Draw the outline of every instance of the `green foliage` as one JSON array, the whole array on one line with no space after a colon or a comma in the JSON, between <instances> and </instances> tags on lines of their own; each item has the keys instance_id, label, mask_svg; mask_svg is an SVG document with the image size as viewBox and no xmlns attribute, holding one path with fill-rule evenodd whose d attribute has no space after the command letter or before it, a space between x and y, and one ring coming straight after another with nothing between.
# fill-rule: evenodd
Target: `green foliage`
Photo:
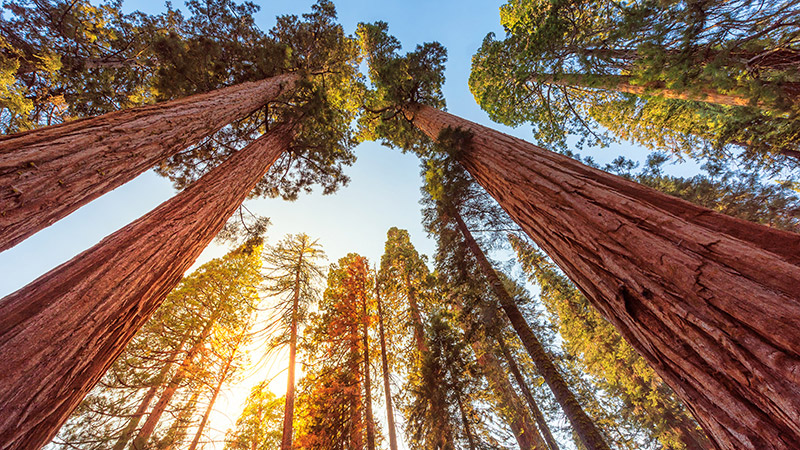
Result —
<instances>
[{"instance_id":1,"label":"green foliage","mask_svg":"<svg viewBox=\"0 0 800 450\"><path fill-rule=\"evenodd\" d=\"M163 415L152 439L152 444L173 442L184 437L174 425L184 426L191 418L199 393L219 379L230 379L235 373L233 364L226 365L226 359L231 356L231 343L237 340L250 323L251 316L259 301L258 286L261 282L261 245L256 243L240 247L223 257L210 261L182 280L112 366L100 382L87 396L67 421L54 441L54 445L59 448L109 449L122 437L122 432L150 389L165 386L174 379L178 382L178 393L170 403L175 416ZM191 361L184 361L192 348L201 349ZM188 411L188 416L184 418L182 411Z\"/></svg>"},{"instance_id":2,"label":"green foliage","mask_svg":"<svg viewBox=\"0 0 800 450\"><path fill-rule=\"evenodd\" d=\"M428 139L414 127L411 121L412 113L409 108L416 104L422 104L437 108L443 109L445 104L441 89L444 82L444 66L447 54L446 50L439 42L425 43L417 46L415 51L400 55L401 44L395 37L388 34L388 25L384 22L377 22L373 24L359 23L357 32L362 53L366 58L372 88L366 92L363 108L365 112L359 118L360 134L365 139L375 140L380 139L385 145L394 146L419 153L424 152L429 143Z\"/></svg>"},{"instance_id":3,"label":"green foliage","mask_svg":"<svg viewBox=\"0 0 800 450\"><path fill-rule=\"evenodd\" d=\"M346 34L337 22L334 5L326 0L319 0L308 14L279 16L275 27L266 33L254 27L252 14L259 8L249 2L238 6L230 0L207 0L206 3L190 2L191 18L185 19L175 11L167 13L183 33L173 34L162 40L159 49L164 52L163 60L176 62L161 68L159 78L169 89L163 98L187 95L241 82L258 80L282 73L298 73L303 77L295 89L286 96L224 129L193 147L168 159L157 170L169 178L177 188L182 189L232 154L277 124L285 122L293 123L295 135L290 151L283 153L251 193L251 197L270 196L293 200L302 192L310 193L314 185L321 185L323 194L330 194L349 181L343 169L356 161L352 149L359 141L351 126L363 98L364 87L358 69L360 58L357 41ZM203 56L194 58L191 51Z\"/></svg>"},{"instance_id":4,"label":"green foliage","mask_svg":"<svg viewBox=\"0 0 800 450\"><path fill-rule=\"evenodd\" d=\"M282 347L289 343L291 326L294 321L300 328L306 324L310 307L315 303L320 293L318 284L324 274L324 268L318 264L325 259L325 254L317 240L313 240L307 235L301 233L296 235L288 235L274 246L267 247L263 254L265 270L265 290L272 298L271 314L267 321L270 325L269 332L273 338L266 353L277 347Z\"/></svg>"},{"instance_id":5,"label":"green foliage","mask_svg":"<svg viewBox=\"0 0 800 450\"><path fill-rule=\"evenodd\" d=\"M55 0L51 1L16 0L3 3L3 15L0 19L3 40L0 46L0 64L3 68L3 83L14 95L7 98L4 94L0 106L0 128L5 134L38 126L55 124L72 118L98 114L150 102L154 98L151 82L155 62L149 52L150 39L156 28L157 19L138 13L126 15L122 13L118 2L106 2L94 5L88 1Z\"/></svg>"},{"instance_id":6,"label":"green foliage","mask_svg":"<svg viewBox=\"0 0 800 450\"><path fill-rule=\"evenodd\" d=\"M272 450L280 447L282 434L283 407L286 400L282 397L277 397L270 391L266 383L261 383L253 387L240 416L237 420L235 429L227 430L224 450Z\"/></svg>"},{"instance_id":7,"label":"green foliage","mask_svg":"<svg viewBox=\"0 0 800 450\"><path fill-rule=\"evenodd\" d=\"M579 136L578 144L607 145L613 138L598 125L604 125L616 137L702 159L718 161L736 157L747 168L775 171L796 167L799 104L795 101L800 79L797 22L788 19L798 13L798 4L795 0L765 2L755 6L748 1L691 3L671 2L646 2L513 0L501 8L501 22L507 33L502 41L489 34L474 57L470 87L476 99L493 120L514 126L530 121L537 141L564 151L568 148L567 136ZM700 98L711 92L736 97L751 106L734 107L687 100L670 100L659 97L662 89ZM639 97L615 91L617 82L608 83L609 77L623 76L629 85L644 87L647 95Z\"/></svg>"}]
</instances>

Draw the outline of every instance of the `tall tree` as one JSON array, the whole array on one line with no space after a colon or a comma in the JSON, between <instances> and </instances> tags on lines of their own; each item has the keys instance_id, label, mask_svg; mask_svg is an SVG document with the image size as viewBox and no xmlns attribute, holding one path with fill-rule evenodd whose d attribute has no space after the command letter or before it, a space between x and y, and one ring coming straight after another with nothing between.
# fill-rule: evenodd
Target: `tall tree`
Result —
<instances>
[{"instance_id":1,"label":"tall tree","mask_svg":"<svg viewBox=\"0 0 800 450\"><path fill-rule=\"evenodd\" d=\"M380 293L380 281L376 278L375 285L375 300L377 311L377 318L379 329L379 337L381 353L381 365L383 377L384 392L387 414L387 423L389 438L389 444L390 450L397 450L397 441L392 397L390 385L390 378L384 322L383 302Z\"/></svg>"},{"instance_id":2,"label":"tall tree","mask_svg":"<svg viewBox=\"0 0 800 450\"><path fill-rule=\"evenodd\" d=\"M382 73L390 64L399 64L391 53L372 58L370 71L378 90L372 97L387 110L404 112L386 117L380 127L387 130L384 138L406 149L425 141L421 137L406 135L412 124L433 140L447 127L471 132L475 137L463 145L456 159L580 288L591 304L603 314L684 401L715 443L722 448L791 448L791 442L800 438L799 414L800 398L794 388L794 365L800 356L796 336L800 319L800 300L795 287L800 279L797 255L800 244L799 235L753 224L702 208L584 165L569 158L446 113L425 104L394 101L390 94L406 89L410 81L394 86L391 78L381 80ZM438 85L432 82L422 86L437 99ZM744 381L756 377L758 384ZM437 80L432 75L422 80Z\"/></svg>"},{"instance_id":3,"label":"tall tree","mask_svg":"<svg viewBox=\"0 0 800 450\"><path fill-rule=\"evenodd\" d=\"M526 381L514 357L509 350L502 335L496 337L496 339L502 355L519 388L522 392L536 421L540 431L550 450L559 450L559 445L553 436L544 416L528 386Z\"/></svg>"},{"instance_id":4,"label":"tall tree","mask_svg":"<svg viewBox=\"0 0 800 450\"><path fill-rule=\"evenodd\" d=\"M372 418L367 415L366 371L369 358L365 331L370 319L365 315L365 303L371 296L372 284L367 259L352 252L332 265L328 273L328 283L319 306L320 314L313 323L310 333L308 358L314 370L309 372L302 381L306 388L298 399L301 406L297 416L299 420L295 442L296 447L311 449L362 450L367 446L365 442Z\"/></svg>"},{"instance_id":5,"label":"tall tree","mask_svg":"<svg viewBox=\"0 0 800 450\"><path fill-rule=\"evenodd\" d=\"M49 441L69 414L102 375L185 272L279 155L291 142L292 130L289 125L275 129L205 176L191 187L138 220L108 237L97 245L0 301L0 357L10 369L3 373L0 396L7 412L0 421L0 443L7 448L21 448L44 444Z\"/></svg>"},{"instance_id":6,"label":"tall tree","mask_svg":"<svg viewBox=\"0 0 800 450\"><path fill-rule=\"evenodd\" d=\"M418 253L411 243L408 231L393 227L388 230L384 253L381 259L381 266L379 276L385 295L391 297L400 296L404 297L410 317L407 321L413 330L414 339L418 355L422 354L425 350L424 325L421 301L423 300L431 282L431 275L424 259ZM403 304L403 310L407 309Z\"/></svg>"},{"instance_id":7,"label":"tall tree","mask_svg":"<svg viewBox=\"0 0 800 450\"><path fill-rule=\"evenodd\" d=\"M146 448L156 428L162 421L162 416L167 410L178 390L194 378L198 378L197 373L203 370L207 371L208 357L203 364L198 364L197 359L205 354L217 328L221 326L230 328L242 321L241 317L254 308L258 302L258 294L256 288L262 279L259 273L261 267L260 256L262 247L258 238L221 258L213 260L205 264L183 282L171 295L182 299L186 303L192 303L190 311L195 329L191 330L191 345L178 368L163 388L158 399L132 442L132 447L137 450Z\"/></svg>"},{"instance_id":8,"label":"tall tree","mask_svg":"<svg viewBox=\"0 0 800 450\"><path fill-rule=\"evenodd\" d=\"M708 447L708 441L671 391L608 323L589 304L576 288L562 275L530 244L516 236L511 236L511 242L519 261L531 280L540 286L542 300L559 328L569 353L580 355L587 372L604 381L600 386L607 393L618 397L629 407L623 410L628 421L640 421L644 430L655 437L666 448L702 449Z\"/></svg>"},{"instance_id":9,"label":"tall tree","mask_svg":"<svg viewBox=\"0 0 800 450\"><path fill-rule=\"evenodd\" d=\"M299 78L297 74L288 74L257 82L251 82L178 100L118 112L8 136L0 137L0 183L9 186L0 198L0 206L5 212L0 221L0 251L9 248L96 198L131 180L164 159L192 145L234 120L239 119L290 91Z\"/></svg>"},{"instance_id":10,"label":"tall tree","mask_svg":"<svg viewBox=\"0 0 800 450\"><path fill-rule=\"evenodd\" d=\"M323 269L317 262L326 256L317 241L304 234L286 236L281 242L267 249L264 256L266 269L267 290L280 301L274 306L280 328L278 342L283 345L287 342L286 335L288 330L289 360L287 385L281 445L281 450L290 450L292 446L295 393L295 373L298 327L305 322L309 307L317 298L319 291L317 284L323 274Z\"/></svg>"},{"instance_id":11,"label":"tall tree","mask_svg":"<svg viewBox=\"0 0 800 450\"><path fill-rule=\"evenodd\" d=\"M745 1L692 4L642 2L623 4L603 0L582 2L568 0L551 3L534 0L513 1L501 7L501 22L507 34L501 41L489 34L473 59L470 88L480 104L494 120L507 124L531 123L540 144L567 149L567 136L574 133L590 143L607 143L609 138L597 123L607 126L618 138L632 138L646 146L664 139L658 135L665 127L673 137L669 150L705 159L728 160L733 150L742 164L775 172L783 168L795 168L800 154L796 141L800 126L796 118L800 88L797 23L788 18L797 13L798 5L795 0L770 2L754 7Z\"/></svg>"},{"instance_id":12,"label":"tall tree","mask_svg":"<svg viewBox=\"0 0 800 450\"><path fill-rule=\"evenodd\" d=\"M211 387L211 394L202 417L197 427L194 437L187 450L196 450L205 430L215 403L224 385L242 369L244 347L252 338L251 330L254 316L253 310L256 305L251 305L250 311L245 311L239 322L234 324L234 328L219 326L212 341L211 350L219 367L213 369L212 379L214 383Z\"/></svg>"}]
</instances>

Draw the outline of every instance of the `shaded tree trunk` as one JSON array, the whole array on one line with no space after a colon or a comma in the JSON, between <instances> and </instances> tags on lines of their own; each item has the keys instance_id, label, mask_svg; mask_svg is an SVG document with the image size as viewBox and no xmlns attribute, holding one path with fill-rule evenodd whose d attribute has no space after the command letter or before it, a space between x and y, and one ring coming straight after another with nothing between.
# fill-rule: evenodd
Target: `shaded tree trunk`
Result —
<instances>
[{"instance_id":1,"label":"shaded tree trunk","mask_svg":"<svg viewBox=\"0 0 800 450\"><path fill-rule=\"evenodd\" d=\"M546 350L529 326L526 320L477 243L460 215L454 211L454 217L469 249L476 259L482 272L487 279L499 301L502 308L534 363L568 418L573 429L587 450L610 450L601 432L595 425L593 420L587 415L556 367Z\"/></svg>"},{"instance_id":2,"label":"shaded tree trunk","mask_svg":"<svg viewBox=\"0 0 800 450\"><path fill-rule=\"evenodd\" d=\"M411 283L409 274L407 272L405 279L407 290L407 294L411 313L414 332L414 336L418 352L419 357L428 350L425 342L424 331L424 327L415 291Z\"/></svg>"},{"instance_id":3,"label":"shaded tree trunk","mask_svg":"<svg viewBox=\"0 0 800 450\"><path fill-rule=\"evenodd\" d=\"M380 337L382 367L384 388L387 414L387 423L389 438L389 444L390 450L397 450L397 439L396 434L392 400L389 378L389 372L386 342L384 331L384 325L382 304L380 296L380 286L376 278L376 300L378 311L379 337Z\"/></svg>"},{"instance_id":4,"label":"shaded tree trunk","mask_svg":"<svg viewBox=\"0 0 800 450\"><path fill-rule=\"evenodd\" d=\"M289 360L286 398L282 433L281 450L291 450L293 438L293 417L295 394L295 374L298 312L299 306L300 284L300 267L302 267L302 252L301 254L295 279L295 283L292 308L292 319L290 327Z\"/></svg>"},{"instance_id":5,"label":"shaded tree trunk","mask_svg":"<svg viewBox=\"0 0 800 450\"><path fill-rule=\"evenodd\" d=\"M539 74L531 77L532 81L553 85L579 87L609 90L641 96L650 96L691 101L695 101L728 106L754 106L760 108L768 108L766 104L762 102L751 103L750 98L738 95L721 93L711 88L704 88L681 90L667 88L663 82L656 81L643 84L631 84L631 76L625 75L595 75L573 74L560 74L556 77L550 74ZM800 83L787 82L780 85L783 91L792 98L796 98L800 91Z\"/></svg>"},{"instance_id":6,"label":"shaded tree trunk","mask_svg":"<svg viewBox=\"0 0 800 450\"><path fill-rule=\"evenodd\" d=\"M148 416L147 419L133 441L132 446L133 450L144 450L151 436L161 419L162 414L165 412L178 388L189 375L194 359L203 347L207 338L210 334L213 326L216 321L216 316L212 316L206 323L197 339L191 349L187 352L176 373L171 379L160 396L159 399Z\"/></svg>"},{"instance_id":7,"label":"shaded tree trunk","mask_svg":"<svg viewBox=\"0 0 800 450\"><path fill-rule=\"evenodd\" d=\"M38 448L48 442L85 395L100 378L187 270L281 153L287 150L292 138L292 126L282 124L234 155L176 196L81 254L0 301L0 356L4 369L0 374L0 401L4 411L0 418L0 449Z\"/></svg>"},{"instance_id":8,"label":"shaded tree trunk","mask_svg":"<svg viewBox=\"0 0 800 450\"><path fill-rule=\"evenodd\" d=\"M485 344L484 340L474 336L470 343L475 354L477 363L486 377L492 389L500 403L501 415L505 416L506 421L511 428L521 450L547 450L546 444L539 433L533 420L528 414L517 394L513 389L501 365Z\"/></svg>"},{"instance_id":9,"label":"shaded tree trunk","mask_svg":"<svg viewBox=\"0 0 800 450\"><path fill-rule=\"evenodd\" d=\"M256 82L249 82L177 100L119 111L99 116L0 137L0 251L10 248L40 230L52 224L94 199L133 179L166 158L196 143L231 122L249 114L293 87L299 76L295 74L287 74Z\"/></svg>"},{"instance_id":10,"label":"shaded tree trunk","mask_svg":"<svg viewBox=\"0 0 800 450\"><path fill-rule=\"evenodd\" d=\"M130 418L124 429L123 429L112 450L123 450L136 429L141 419L144 415L149 407L150 403L173 367L173 362L182 351L185 343L189 335L185 333L177 347L172 351L168 360L156 378L156 382L148 390L143 398L134 414Z\"/></svg>"},{"instance_id":11,"label":"shaded tree trunk","mask_svg":"<svg viewBox=\"0 0 800 450\"><path fill-rule=\"evenodd\" d=\"M551 257L601 313L652 366L685 403L720 449L793 449L800 440L800 282L800 236L720 214L582 164L570 158L429 107L409 108L415 124L434 140L445 127L462 128L474 132L472 140L459 157L461 163L525 231Z\"/></svg>"},{"instance_id":12,"label":"shaded tree trunk","mask_svg":"<svg viewBox=\"0 0 800 450\"><path fill-rule=\"evenodd\" d=\"M502 336L498 336L496 339L509 368L526 400L536 421L540 431L550 450L559 450L558 443L554 438L547 422L529 388L513 356L508 349Z\"/></svg>"}]
</instances>

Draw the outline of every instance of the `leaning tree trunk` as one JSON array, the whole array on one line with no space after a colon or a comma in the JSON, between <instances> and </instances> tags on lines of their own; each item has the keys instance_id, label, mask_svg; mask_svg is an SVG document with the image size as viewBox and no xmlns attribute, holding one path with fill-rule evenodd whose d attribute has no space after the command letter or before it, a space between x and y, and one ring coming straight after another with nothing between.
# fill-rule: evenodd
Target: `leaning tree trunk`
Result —
<instances>
[{"instance_id":1,"label":"leaning tree trunk","mask_svg":"<svg viewBox=\"0 0 800 450\"><path fill-rule=\"evenodd\" d=\"M477 261L481 271L488 281L502 308L541 375L550 388L554 396L563 410L578 437L587 450L610 450L603 435L583 409L540 341L533 332L512 297L503 284L469 230L458 212L452 213L459 229L462 234L469 249Z\"/></svg>"},{"instance_id":2,"label":"leaning tree trunk","mask_svg":"<svg viewBox=\"0 0 800 450\"><path fill-rule=\"evenodd\" d=\"M182 192L141 218L111 235L93 247L0 301L0 360L4 369L0 374L0 404L4 406L0 419L0 449L37 448L48 442L84 396L99 379L186 271L291 141L292 127L284 125L274 129L237 153Z\"/></svg>"},{"instance_id":3,"label":"leaning tree trunk","mask_svg":"<svg viewBox=\"0 0 800 450\"><path fill-rule=\"evenodd\" d=\"M496 339L503 356L506 361L511 372L528 404L540 430L550 450L560 450L558 443L554 438L547 422L525 380L513 356L507 347L503 336L498 336Z\"/></svg>"},{"instance_id":4,"label":"leaning tree trunk","mask_svg":"<svg viewBox=\"0 0 800 450\"><path fill-rule=\"evenodd\" d=\"M137 427L141 419L149 407L151 401L154 399L158 389L159 389L171 370L176 357L182 352L184 345L188 339L189 333L185 332L182 337L180 342L171 353L167 361L155 379L156 381L148 390L134 413L128 420L128 422L121 432L112 450L123 450L129 441Z\"/></svg>"},{"instance_id":5,"label":"leaning tree trunk","mask_svg":"<svg viewBox=\"0 0 800 450\"><path fill-rule=\"evenodd\" d=\"M433 139L446 127L461 127L475 134L460 156L460 162L537 244L559 265L589 300L640 354L644 357L683 400L719 448L732 449L793 449L800 440L800 268L800 236L720 214L593 168L521 140L428 107L409 108L415 124Z\"/></svg>"},{"instance_id":6,"label":"leaning tree trunk","mask_svg":"<svg viewBox=\"0 0 800 450\"><path fill-rule=\"evenodd\" d=\"M517 394L514 390L499 362L487 347L485 339L477 337L477 333L473 333L473 337L469 342L475 354L477 364L487 379L492 390L497 397L502 415L504 416L514 435L521 450L547 450L546 444L539 433L533 420L527 412Z\"/></svg>"},{"instance_id":7,"label":"leaning tree trunk","mask_svg":"<svg viewBox=\"0 0 800 450\"><path fill-rule=\"evenodd\" d=\"M302 252L298 264L295 276L295 282L293 296L292 312L290 329L289 356L287 387L282 433L281 450L291 450L293 439L293 418L295 394L295 375L296 353L299 302L300 296L300 272L302 265Z\"/></svg>"},{"instance_id":8,"label":"leaning tree trunk","mask_svg":"<svg viewBox=\"0 0 800 450\"><path fill-rule=\"evenodd\" d=\"M386 342L384 330L384 325L383 310L380 295L380 288L378 280L376 278L376 300L378 312L379 335L381 350L381 358L387 415L387 423L389 438L389 444L390 450L397 450L397 441L391 392L389 380L389 372Z\"/></svg>"},{"instance_id":9,"label":"leaning tree trunk","mask_svg":"<svg viewBox=\"0 0 800 450\"><path fill-rule=\"evenodd\" d=\"M254 111L292 87L299 77L295 74L286 74L257 82L249 82L177 100L125 110L21 133L0 137L0 251L10 248L40 230L52 224L94 199L129 181L166 158L196 143L225 125Z\"/></svg>"},{"instance_id":10,"label":"leaning tree trunk","mask_svg":"<svg viewBox=\"0 0 800 450\"><path fill-rule=\"evenodd\" d=\"M217 311L206 322L201 332L193 345L186 354L177 371L163 390L158 400L134 439L131 446L132 450L144 450L147 446L149 440L156 428L173 397L184 380L190 376L191 367L196 356L200 353L217 319Z\"/></svg>"},{"instance_id":11,"label":"leaning tree trunk","mask_svg":"<svg viewBox=\"0 0 800 450\"><path fill-rule=\"evenodd\" d=\"M621 92L641 96L649 96L700 102L728 106L753 106L764 109L770 106L762 102L752 103L750 98L738 95L721 93L713 88L704 88L679 90L667 88L663 82L656 81L643 84L632 84L630 75L601 75L589 76L582 74L560 74L556 76L549 74L536 74L531 77L531 81L535 82L561 86L590 88ZM800 91L800 83L788 82L780 85L780 89L795 102Z\"/></svg>"}]
</instances>

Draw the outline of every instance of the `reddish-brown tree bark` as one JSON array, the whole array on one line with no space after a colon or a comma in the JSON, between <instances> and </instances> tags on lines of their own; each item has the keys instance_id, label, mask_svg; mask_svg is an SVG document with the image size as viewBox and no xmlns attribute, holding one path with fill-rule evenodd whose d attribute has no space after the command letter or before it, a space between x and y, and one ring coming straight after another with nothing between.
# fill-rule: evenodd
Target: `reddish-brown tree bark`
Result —
<instances>
[{"instance_id":1,"label":"reddish-brown tree bark","mask_svg":"<svg viewBox=\"0 0 800 450\"><path fill-rule=\"evenodd\" d=\"M457 212L453 212L456 223L464 238L468 248L475 258L481 271L488 281L502 308L514 329L534 363L567 417L574 431L578 436L581 442L587 450L610 450L603 435L583 409L546 350L532 330L511 296L467 227L461 216Z\"/></svg>"},{"instance_id":2,"label":"reddish-brown tree bark","mask_svg":"<svg viewBox=\"0 0 800 450\"><path fill-rule=\"evenodd\" d=\"M570 158L429 107L421 106L407 110L416 125L432 139L448 126L472 131L473 139L460 156L460 162L526 232L553 259L585 295L678 394L720 449L793 449L800 440L800 240L800 236L720 214L582 164Z\"/></svg>"},{"instance_id":3,"label":"reddish-brown tree bark","mask_svg":"<svg viewBox=\"0 0 800 450\"><path fill-rule=\"evenodd\" d=\"M97 381L212 239L280 154L288 148L292 137L292 127L282 124L231 157L185 190L146 215L111 235L95 246L49 272L22 289L0 300L0 361L4 370L0 372L0 405L4 406L0 420L0 449L37 448L47 443L88 391Z\"/></svg>"},{"instance_id":4,"label":"reddish-brown tree bark","mask_svg":"<svg viewBox=\"0 0 800 450\"><path fill-rule=\"evenodd\" d=\"M196 143L231 122L247 115L292 88L300 75L285 74L257 82L249 82L172 101L114 112L100 116L0 137L0 251L7 249L69 214L90 201L129 181L166 158Z\"/></svg>"},{"instance_id":5,"label":"reddish-brown tree bark","mask_svg":"<svg viewBox=\"0 0 800 450\"><path fill-rule=\"evenodd\" d=\"M370 368L369 335L368 337L369 327L369 317L368 313L366 292L362 299L362 333L364 384L364 388L365 396L364 395L367 446L367 450L375 450L375 425L372 407L372 400Z\"/></svg>"}]
</instances>

